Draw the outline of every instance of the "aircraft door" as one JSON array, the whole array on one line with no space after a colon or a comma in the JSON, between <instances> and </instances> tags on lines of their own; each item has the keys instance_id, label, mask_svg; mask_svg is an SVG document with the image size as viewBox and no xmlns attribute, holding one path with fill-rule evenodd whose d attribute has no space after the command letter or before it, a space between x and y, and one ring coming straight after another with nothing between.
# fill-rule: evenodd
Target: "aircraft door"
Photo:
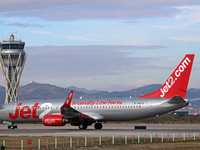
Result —
<instances>
[{"instance_id":1,"label":"aircraft door","mask_svg":"<svg viewBox=\"0 0 200 150\"><path fill-rule=\"evenodd\" d=\"M149 112L154 112L154 105L153 107L154 102L155 101L151 100L150 99L148 108Z\"/></svg>"}]
</instances>

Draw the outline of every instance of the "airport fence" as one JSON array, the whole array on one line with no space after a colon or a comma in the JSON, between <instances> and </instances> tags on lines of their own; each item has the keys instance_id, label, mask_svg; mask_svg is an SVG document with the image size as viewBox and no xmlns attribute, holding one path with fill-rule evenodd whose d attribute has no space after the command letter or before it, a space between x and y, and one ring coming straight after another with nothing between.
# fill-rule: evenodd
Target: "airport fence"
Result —
<instances>
[{"instance_id":1,"label":"airport fence","mask_svg":"<svg viewBox=\"0 0 200 150\"><path fill-rule=\"evenodd\" d=\"M101 137L102 136L96 137L60 137L46 136L36 137L22 136L16 137L4 136L0 136L1 148L2 149L6 148L7 149L22 149L20 150L27 149L62 149L70 147L85 147L102 146L121 145L132 144L136 144L157 143L161 143L180 142L184 142L194 140L200 140L200 133L174 133L172 134L166 134L168 135L160 134L149 135L143 134L145 135L140 135L124 136L118 135L120 136L115 136L107 137L109 136Z\"/></svg>"}]
</instances>

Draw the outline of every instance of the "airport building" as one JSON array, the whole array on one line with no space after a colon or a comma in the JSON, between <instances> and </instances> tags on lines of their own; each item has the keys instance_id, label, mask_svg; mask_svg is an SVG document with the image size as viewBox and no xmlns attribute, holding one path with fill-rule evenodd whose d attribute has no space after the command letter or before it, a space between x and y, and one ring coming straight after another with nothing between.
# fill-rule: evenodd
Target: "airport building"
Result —
<instances>
[{"instance_id":1,"label":"airport building","mask_svg":"<svg viewBox=\"0 0 200 150\"><path fill-rule=\"evenodd\" d=\"M20 80L24 66L26 59L27 55L24 50L25 42L23 42L20 40L15 40L13 33L10 36L9 40L1 42L0 43L0 63L2 71L4 77L6 94L5 100L5 104L19 100L19 90Z\"/></svg>"}]
</instances>

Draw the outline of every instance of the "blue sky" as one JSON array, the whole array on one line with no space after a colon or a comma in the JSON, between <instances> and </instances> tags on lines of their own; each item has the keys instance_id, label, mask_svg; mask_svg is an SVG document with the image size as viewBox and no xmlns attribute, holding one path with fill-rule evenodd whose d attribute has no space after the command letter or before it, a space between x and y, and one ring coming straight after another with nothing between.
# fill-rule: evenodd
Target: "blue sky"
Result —
<instances>
[{"instance_id":1,"label":"blue sky","mask_svg":"<svg viewBox=\"0 0 200 150\"><path fill-rule=\"evenodd\" d=\"M58 1L50 0L17 0L8 0L1 2L0 9L0 41L8 39L10 32L14 32L18 39L26 42L25 50L28 55L21 81L21 85L27 84L31 81L42 83L48 83L64 87L72 86L83 87L87 89L92 89L114 91L118 91L130 89L154 83L163 84L168 77L182 59L186 53L195 53L195 58L189 88L200 88L200 84L199 80L200 74L200 7L200 0L133 0L128 0L124 1L120 0L62 0ZM0 77L0 84L4 85L3 76L1 72Z\"/></svg>"}]
</instances>

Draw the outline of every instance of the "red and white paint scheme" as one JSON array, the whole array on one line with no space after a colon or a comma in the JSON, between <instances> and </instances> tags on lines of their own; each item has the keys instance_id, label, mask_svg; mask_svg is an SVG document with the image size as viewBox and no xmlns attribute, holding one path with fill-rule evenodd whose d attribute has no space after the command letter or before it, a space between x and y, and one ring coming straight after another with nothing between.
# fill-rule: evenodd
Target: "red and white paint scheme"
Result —
<instances>
[{"instance_id":1,"label":"red and white paint scheme","mask_svg":"<svg viewBox=\"0 0 200 150\"><path fill-rule=\"evenodd\" d=\"M178 95L182 97L183 98L185 98L186 93L189 80L190 75L193 62L194 56L195 55L186 55L184 58L177 67L174 71L169 77L163 85L159 90L154 92L140 97L141 98L151 98L149 97L156 98L170 98L174 96L174 95Z\"/></svg>"},{"instance_id":2,"label":"red and white paint scheme","mask_svg":"<svg viewBox=\"0 0 200 150\"><path fill-rule=\"evenodd\" d=\"M94 128L97 129L102 129L102 122L111 121L129 121L141 119L151 117L169 112L187 106L189 102L185 97L189 80L194 58L194 54L187 54L162 86L161 88L154 92L137 98L99 99L72 99L73 95L73 91L70 92L68 98L65 100L30 100L14 102L4 105L3 106L0 111L0 120L12 123L7 127L13 129L18 127L13 123L24 122L31 122L35 123L38 122L42 122L46 126L63 126L68 123L74 126L79 126L80 129L87 129L87 127L95 123Z\"/></svg>"}]
</instances>

